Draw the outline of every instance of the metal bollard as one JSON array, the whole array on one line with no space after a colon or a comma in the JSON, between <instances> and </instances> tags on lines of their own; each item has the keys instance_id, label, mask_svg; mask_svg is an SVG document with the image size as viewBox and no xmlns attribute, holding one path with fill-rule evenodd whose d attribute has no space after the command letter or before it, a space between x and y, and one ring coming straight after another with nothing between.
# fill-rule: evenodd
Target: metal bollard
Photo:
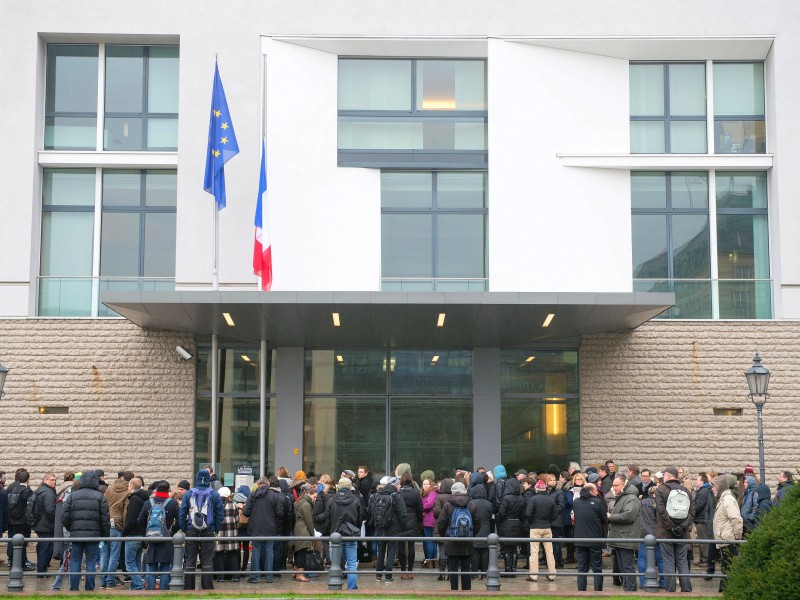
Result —
<instances>
[{"instance_id":1,"label":"metal bollard","mask_svg":"<svg viewBox=\"0 0 800 600\"><path fill-rule=\"evenodd\" d=\"M330 559L331 563L329 571L328 586L331 591L341 590L343 582L342 577L341 561L342 555L342 535L337 532L333 532L330 537Z\"/></svg>"},{"instance_id":2,"label":"metal bollard","mask_svg":"<svg viewBox=\"0 0 800 600\"><path fill-rule=\"evenodd\" d=\"M644 537L644 542L646 546L646 559L645 582L644 589L648 592L659 593L659 575L655 557L656 541L656 536L649 534Z\"/></svg>"},{"instance_id":3,"label":"metal bollard","mask_svg":"<svg viewBox=\"0 0 800 600\"><path fill-rule=\"evenodd\" d=\"M487 537L488 549L488 564L486 580L486 590L492 592L500 592L500 573L497 562L498 558L499 537L496 533L492 533Z\"/></svg>"},{"instance_id":4,"label":"metal bollard","mask_svg":"<svg viewBox=\"0 0 800 600\"><path fill-rule=\"evenodd\" d=\"M179 531L172 538L174 549L172 568L170 574L170 578L169 587L170 591L180 591L184 589L184 552L185 534Z\"/></svg>"},{"instance_id":5,"label":"metal bollard","mask_svg":"<svg viewBox=\"0 0 800 600\"><path fill-rule=\"evenodd\" d=\"M10 592L21 592L24 590L23 573L23 564L24 536L21 534L15 534L12 539L12 567L9 573L9 579L7 589Z\"/></svg>"}]
</instances>

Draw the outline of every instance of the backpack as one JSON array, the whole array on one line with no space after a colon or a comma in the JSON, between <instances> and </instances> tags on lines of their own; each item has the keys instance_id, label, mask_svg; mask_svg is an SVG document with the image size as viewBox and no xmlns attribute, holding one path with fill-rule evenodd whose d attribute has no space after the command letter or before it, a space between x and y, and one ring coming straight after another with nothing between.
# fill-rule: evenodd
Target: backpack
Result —
<instances>
[{"instance_id":1,"label":"backpack","mask_svg":"<svg viewBox=\"0 0 800 600\"><path fill-rule=\"evenodd\" d=\"M375 498L372 510L372 515L373 523L376 528L385 529L391 523L392 517L393 498L394 494L377 494Z\"/></svg>"},{"instance_id":2,"label":"backpack","mask_svg":"<svg viewBox=\"0 0 800 600\"><path fill-rule=\"evenodd\" d=\"M17 520L25 519L26 515L27 507L25 491L30 488L19 486L9 495L8 503L9 509L9 513L12 519Z\"/></svg>"},{"instance_id":3,"label":"backpack","mask_svg":"<svg viewBox=\"0 0 800 600\"><path fill-rule=\"evenodd\" d=\"M150 498L151 508L146 530L146 537L166 537L168 533L166 525L166 512L165 508L172 499L168 498L162 503L156 503L154 498Z\"/></svg>"},{"instance_id":4,"label":"backpack","mask_svg":"<svg viewBox=\"0 0 800 600\"><path fill-rule=\"evenodd\" d=\"M447 531L447 537L473 537L473 522L472 515L468 508L454 505L454 509L451 515L450 525Z\"/></svg>"},{"instance_id":5,"label":"backpack","mask_svg":"<svg viewBox=\"0 0 800 600\"><path fill-rule=\"evenodd\" d=\"M26 509L26 518L28 525L32 527L35 526L41 515L38 499L39 495L38 492L31 495L28 499Z\"/></svg>"},{"instance_id":6,"label":"backpack","mask_svg":"<svg viewBox=\"0 0 800 600\"><path fill-rule=\"evenodd\" d=\"M682 486L671 490L666 501L666 511L669 517L674 521L679 522L684 520L688 517L690 509L691 501L689 494Z\"/></svg>"},{"instance_id":7,"label":"backpack","mask_svg":"<svg viewBox=\"0 0 800 600\"><path fill-rule=\"evenodd\" d=\"M189 503L189 510L188 517L189 525L196 530L205 530L213 521L213 512L209 513L211 490L200 490L193 487Z\"/></svg>"}]
</instances>

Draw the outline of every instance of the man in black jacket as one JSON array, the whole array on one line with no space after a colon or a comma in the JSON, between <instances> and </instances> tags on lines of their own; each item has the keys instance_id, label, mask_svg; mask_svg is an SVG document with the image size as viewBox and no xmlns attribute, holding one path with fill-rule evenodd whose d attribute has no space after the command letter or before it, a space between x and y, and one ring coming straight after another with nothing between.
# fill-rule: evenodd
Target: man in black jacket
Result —
<instances>
[{"instance_id":1,"label":"man in black jacket","mask_svg":"<svg viewBox=\"0 0 800 600\"><path fill-rule=\"evenodd\" d=\"M99 477L95 471L85 471L81 477L77 490L72 493L70 499L65 506L62 520L64 526L70 533L72 548L69 569L70 573L70 591L79 591L81 578L80 570L82 559L85 553L86 563L85 591L95 590L95 574L99 546L99 542L82 540L81 538L110 537L110 521L108 504L102 492L99 491Z\"/></svg>"},{"instance_id":2,"label":"man in black jacket","mask_svg":"<svg viewBox=\"0 0 800 600\"><path fill-rule=\"evenodd\" d=\"M139 525L138 518L145 503L149 502L149 495L142 487L141 479L135 477L128 482L129 495L127 501L127 508L122 537L131 537L144 536L147 528ZM142 575L133 574L141 570L141 563L143 543L139 541L126 541L125 546L125 567L131 578L131 590L144 590Z\"/></svg>"},{"instance_id":3,"label":"man in black jacket","mask_svg":"<svg viewBox=\"0 0 800 600\"><path fill-rule=\"evenodd\" d=\"M406 507L399 493L399 479L395 477L387 477L384 488L370 498L369 519L375 529L376 536L400 536L406 527L407 515ZM379 541L376 580L380 581L385 567L385 583L389 584L394 583L392 572L398 548L398 542Z\"/></svg>"},{"instance_id":4,"label":"man in black jacket","mask_svg":"<svg viewBox=\"0 0 800 600\"><path fill-rule=\"evenodd\" d=\"M356 537L360 535L361 525L365 518L363 505L359 496L359 492L353 490L352 481L348 478L341 478L338 483L338 491L329 502L326 508L326 527L331 533L337 532L346 537ZM358 589L356 572L358 562L357 541L353 540L342 541L342 552L346 562L347 580L347 590Z\"/></svg>"},{"instance_id":5,"label":"man in black jacket","mask_svg":"<svg viewBox=\"0 0 800 600\"><path fill-rule=\"evenodd\" d=\"M30 526L40 539L36 544L37 558L37 571L39 577L43 577L52 559L54 546L52 541L42 541L54 537L56 504L57 495L55 490L56 478L55 473L49 472L44 475L41 484L29 501L31 505L31 513L28 521Z\"/></svg>"},{"instance_id":6,"label":"man in black jacket","mask_svg":"<svg viewBox=\"0 0 800 600\"><path fill-rule=\"evenodd\" d=\"M602 538L604 527L607 523L607 512L605 502L600 496L597 486L592 483L587 483L581 490L579 498L574 499L573 506L574 526L573 530L575 538ZM582 573L587 573L590 565L594 576L594 591L602 591L603 586L602 565L602 542L575 542L575 547L577 562L577 571L582 574L577 577L577 591L587 591L587 577Z\"/></svg>"},{"instance_id":7,"label":"man in black jacket","mask_svg":"<svg viewBox=\"0 0 800 600\"><path fill-rule=\"evenodd\" d=\"M525 516L530 538L553 538L551 524L556 519L557 513L555 498L547 493L547 487L545 481L532 482L530 477L528 483L534 483L535 493L526 499L526 505ZM539 542L530 542L530 549L531 565L530 563L528 580L535 582L538 578L538 566ZM543 542L544 550L547 563L548 581L554 581L556 568L552 542Z\"/></svg>"},{"instance_id":8,"label":"man in black jacket","mask_svg":"<svg viewBox=\"0 0 800 600\"><path fill-rule=\"evenodd\" d=\"M437 530L440 537L451 537L451 528L458 524L453 522L453 514L457 509L465 508L469 511L472 521L472 530L456 537L474 537L480 529L481 521L475 503L470 501L465 485L460 482L455 482L452 487L452 495L444 505L436 523ZM471 590L471 577L469 573L472 569L472 542L454 541L446 541L444 545L448 563L449 578L451 590L458 590L458 571L461 570L461 590Z\"/></svg>"},{"instance_id":9,"label":"man in black jacket","mask_svg":"<svg viewBox=\"0 0 800 600\"><path fill-rule=\"evenodd\" d=\"M8 564L12 565L13 552L12 539L17 533L21 534L26 538L30 538L32 530L27 521L27 501L33 493L28 484L30 475L26 469L21 468L16 471L15 480L7 489L8 499ZM27 560L27 542L23 547L23 570L30 571L36 567Z\"/></svg>"},{"instance_id":10,"label":"man in black jacket","mask_svg":"<svg viewBox=\"0 0 800 600\"><path fill-rule=\"evenodd\" d=\"M688 551L691 542L689 534L693 525L695 513L695 503L682 484L678 477L678 468L670 466L664 469L663 473L664 483L658 486L655 494L657 515L656 520L656 538L661 539L684 539L685 543L661 543L661 550L664 564L665 588L667 592L674 592L676 588L675 573L679 574L680 587L682 592L692 592L692 584L689 576ZM679 521L671 517L668 512L668 504L670 504L670 495L674 492L685 497L689 507L687 516Z\"/></svg>"},{"instance_id":11,"label":"man in black jacket","mask_svg":"<svg viewBox=\"0 0 800 600\"><path fill-rule=\"evenodd\" d=\"M251 493L243 509L243 515L249 518L248 531L249 536L278 536L279 532L276 514L280 497L280 492L271 491L267 478L261 478L258 482L258 487L255 492ZM259 571L273 570L274 560L274 542L258 541L252 541L251 574L246 582L256 584L259 580ZM273 573L265 574L266 583L271 583L273 579Z\"/></svg>"},{"instance_id":12,"label":"man in black jacket","mask_svg":"<svg viewBox=\"0 0 800 600\"><path fill-rule=\"evenodd\" d=\"M711 524L713 519L713 494L706 473L702 472L697 477L695 483L696 487L695 500L695 522L697 533L697 539L713 539ZM698 544L700 558L697 564L699 566L708 566L708 554L709 544Z\"/></svg>"}]
</instances>

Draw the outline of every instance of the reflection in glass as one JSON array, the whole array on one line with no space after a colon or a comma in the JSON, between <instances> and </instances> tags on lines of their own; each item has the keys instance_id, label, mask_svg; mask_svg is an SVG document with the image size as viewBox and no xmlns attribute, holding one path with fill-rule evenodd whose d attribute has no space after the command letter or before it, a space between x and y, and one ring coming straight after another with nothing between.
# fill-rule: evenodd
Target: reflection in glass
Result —
<instances>
[{"instance_id":1,"label":"reflection in glass","mask_svg":"<svg viewBox=\"0 0 800 600\"><path fill-rule=\"evenodd\" d=\"M744 208L767 209L767 177L765 172L726 172L716 171L716 186L717 208Z\"/></svg>"},{"instance_id":2,"label":"reflection in glass","mask_svg":"<svg viewBox=\"0 0 800 600\"><path fill-rule=\"evenodd\" d=\"M718 269L720 279L769 279L769 251L767 214L717 214Z\"/></svg>"},{"instance_id":3,"label":"reflection in glass","mask_svg":"<svg viewBox=\"0 0 800 600\"><path fill-rule=\"evenodd\" d=\"M716 120L715 125L715 152L722 154L734 153L755 154L762 154L766 152L765 120Z\"/></svg>"},{"instance_id":4,"label":"reflection in glass","mask_svg":"<svg viewBox=\"0 0 800 600\"><path fill-rule=\"evenodd\" d=\"M142 119L139 117L106 117L104 125L104 146L105 150L128 151L142 150Z\"/></svg>"},{"instance_id":5,"label":"reflection in glass","mask_svg":"<svg viewBox=\"0 0 800 600\"><path fill-rule=\"evenodd\" d=\"M708 209L708 175L704 172L674 172L670 174L670 189L671 207L674 209Z\"/></svg>"},{"instance_id":6,"label":"reflection in glass","mask_svg":"<svg viewBox=\"0 0 800 600\"><path fill-rule=\"evenodd\" d=\"M667 192L665 173L637 172L631 173L632 203L632 208L666 208Z\"/></svg>"},{"instance_id":7,"label":"reflection in glass","mask_svg":"<svg viewBox=\"0 0 800 600\"><path fill-rule=\"evenodd\" d=\"M335 350L307 350L305 354L304 383L305 394L315 394L382 393L386 391L386 353L381 350L361 350L337 349Z\"/></svg>"},{"instance_id":8,"label":"reflection in glass","mask_svg":"<svg viewBox=\"0 0 800 600\"><path fill-rule=\"evenodd\" d=\"M500 356L500 370L501 392L512 394L563 394L578 393L578 354L575 350L557 351L522 349L502 349Z\"/></svg>"},{"instance_id":9,"label":"reflection in glass","mask_svg":"<svg viewBox=\"0 0 800 600\"><path fill-rule=\"evenodd\" d=\"M367 465L375 473L388 471L385 463L386 447L386 401L384 397L375 398L353 397L306 397L304 411L303 468L306 472L329 473L336 476L345 468L352 469L359 465Z\"/></svg>"},{"instance_id":10,"label":"reflection in glass","mask_svg":"<svg viewBox=\"0 0 800 600\"><path fill-rule=\"evenodd\" d=\"M95 182L96 178L94 169L43 169L43 206L80 206L93 207L95 202Z\"/></svg>"},{"instance_id":11,"label":"reflection in glass","mask_svg":"<svg viewBox=\"0 0 800 600\"><path fill-rule=\"evenodd\" d=\"M411 60L340 59L339 64L338 93L338 110L411 110Z\"/></svg>"},{"instance_id":12,"label":"reflection in glass","mask_svg":"<svg viewBox=\"0 0 800 600\"><path fill-rule=\"evenodd\" d=\"M433 227L433 216L424 214L382 214L381 246L382 256L382 277L433 277L433 249L432 245Z\"/></svg>"},{"instance_id":13,"label":"reflection in glass","mask_svg":"<svg viewBox=\"0 0 800 600\"><path fill-rule=\"evenodd\" d=\"M667 217L666 215L643 215L633 214L632 219L632 239L633 273L634 278L664 278L668 277Z\"/></svg>"},{"instance_id":14,"label":"reflection in glass","mask_svg":"<svg viewBox=\"0 0 800 600\"><path fill-rule=\"evenodd\" d=\"M433 350L396 350L391 352L390 361L390 391L394 394L447 394L451 395L472 394L472 353L467 350Z\"/></svg>"},{"instance_id":15,"label":"reflection in glass","mask_svg":"<svg viewBox=\"0 0 800 600\"><path fill-rule=\"evenodd\" d=\"M709 220L707 215L672 215L673 267L673 276L677 279L694 279L710 277L710 257Z\"/></svg>"},{"instance_id":16,"label":"reflection in glass","mask_svg":"<svg viewBox=\"0 0 800 600\"><path fill-rule=\"evenodd\" d=\"M771 281L750 281L744 280L742 281L719 281L719 311L721 319L772 319L771 301Z\"/></svg>"},{"instance_id":17,"label":"reflection in glass","mask_svg":"<svg viewBox=\"0 0 800 600\"><path fill-rule=\"evenodd\" d=\"M416 398L404 398L392 397L390 406L391 442L390 470L403 462L411 464L415 475L429 469L434 471L437 479L452 476L454 467L462 464L471 465L473 461L473 414L471 398L442 398L438 397Z\"/></svg>"},{"instance_id":18,"label":"reflection in glass","mask_svg":"<svg viewBox=\"0 0 800 600\"><path fill-rule=\"evenodd\" d=\"M501 397L501 461L509 474L520 468L545 472L551 464L563 466L580 454L580 427L579 402L577 398L553 397L539 398Z\"/></svg>"},{"instance_id":19,"label":"reflection in glass","mask_svg":"<svg viewBox=\"0 0 800 600\"><path fill-rule=\"evenodd\" d=\"M101 241L101 253L100 272L101 276L139 276L140 234L140 221L141 215L137 213L112 213L104 212L102 216Z\"/></svg>"},{"instance_id":20,"label":"reflection in glass","mask_svg":"<svg viewBox=\"0 0 800 600\"><path fill-rule=\"evenodd\" d=\"M454 60L420 60L416 62L417 84L416 106L417 110L486 110L485 61Z\"/></svg>"},{"instance_id":21,"label":"reflection in glass","mask_svg":"<svg viewBox=\"0 0 800 600\"><path fill-rule=\"evenodd\" d=\"M436 251L436 272L438 277L472 277L479 278L485 276L485 246L484 215L440 214L436 218L436 234L437 238Z\"/></svg>"},{"instance_id":22,"label":"reflection in glass","mask_svg":"<svg viewBox=\"0 0 800 600\"><path fill-rule=\"evenodd\" d=\"M218 382L220 393L237 394L258 394L260 389L259 348L255 347L240 347L219 349L220 376ZM197 350L197 393L211 393L211 348L206 346L200 346ZM274 379L272 371L274 367L274 350L267 350L267 381L269 393L274 393Z\"/></svg>"}]
</instances>

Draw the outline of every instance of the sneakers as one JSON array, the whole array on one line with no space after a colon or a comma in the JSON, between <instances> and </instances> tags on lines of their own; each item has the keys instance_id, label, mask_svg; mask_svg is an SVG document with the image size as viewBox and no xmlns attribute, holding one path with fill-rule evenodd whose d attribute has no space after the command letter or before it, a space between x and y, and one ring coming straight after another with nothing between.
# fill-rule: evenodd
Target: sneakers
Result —
<instances>
[{"instance_id":1,"label":"sneakers","mask_svg":"<svg viewBox=\"0 0 800 600\"><path fill-rule=\"evenodd\" d=\"M376 578L376 582L382 582L382 576L380 575L376 575L375 580Z\"/></svg>"},{"instance_id":2,"label":"sneakers","mask_svg":"<svg viewBox=\"0 0 800 600\"><path fill-rule=\"evenodd\" d=\"M393 584L395 583L395 579L387 577L384 582L386 584Z\"/></svg>"}]
</instances>

